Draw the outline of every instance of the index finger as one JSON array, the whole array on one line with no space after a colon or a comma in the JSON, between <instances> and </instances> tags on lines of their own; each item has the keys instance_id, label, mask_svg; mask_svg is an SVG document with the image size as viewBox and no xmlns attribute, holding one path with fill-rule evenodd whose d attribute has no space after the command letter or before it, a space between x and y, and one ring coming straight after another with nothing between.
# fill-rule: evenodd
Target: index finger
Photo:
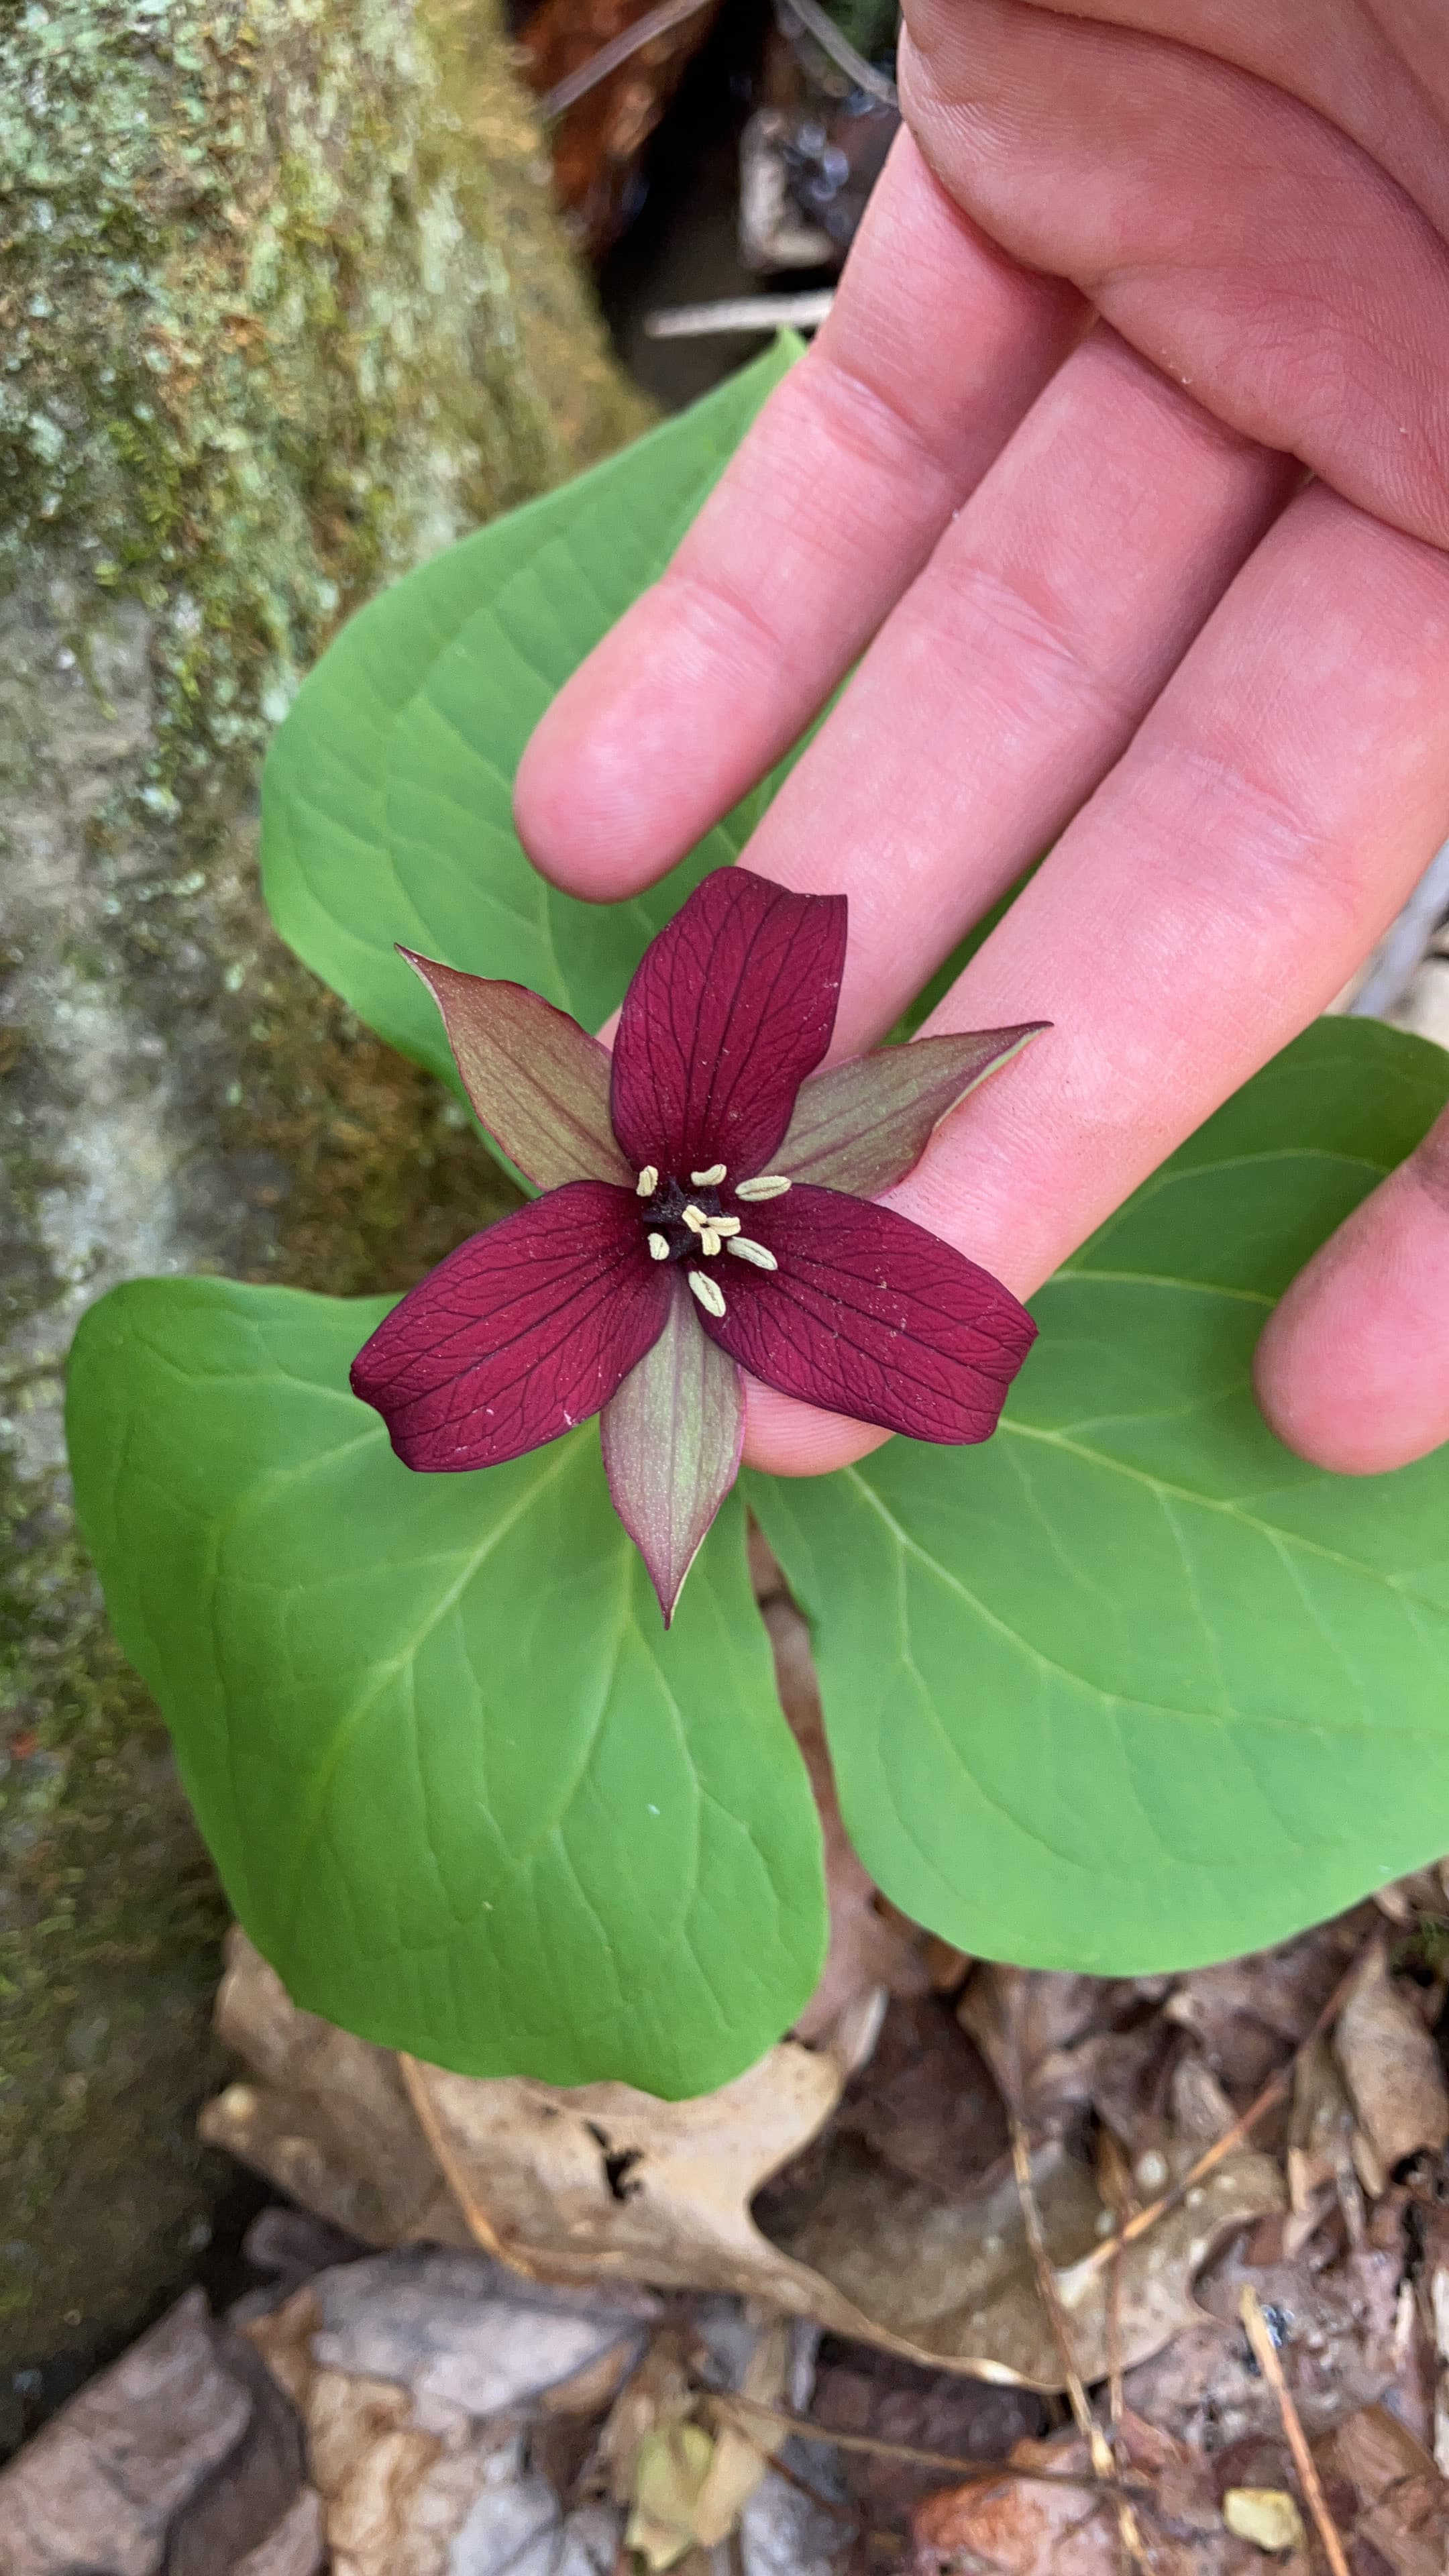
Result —
<instances>
[{"instance_id":1,"label":"index finger","mask_svg":"<svg viewBox=\"0 0 1449 2576\"><path fill-rule=\"evenodd\" d=\"M518 832L540 871L575 894L604 901L634 892L678 860L792 745L925 561L939 536L1087 323L1075 290L1026 272L987 243L944 194L903 132L877 186L826 326L773 396L659 582L633 606L558 695L523 755L514 795Z\"/></svg>"}]
</instances>

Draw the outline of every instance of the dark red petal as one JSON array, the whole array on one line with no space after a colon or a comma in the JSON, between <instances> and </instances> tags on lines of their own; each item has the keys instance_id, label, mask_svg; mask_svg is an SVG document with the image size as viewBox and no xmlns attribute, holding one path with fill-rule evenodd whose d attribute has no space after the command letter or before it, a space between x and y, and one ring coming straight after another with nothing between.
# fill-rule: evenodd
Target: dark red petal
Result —
<instances>
[{"instance_id":1,"label":"dark red petal","mask_svg":"<svg viewBox=\"0 0 1449 2576\"><path fill-rule=\"evenodd\" d=\"M396 1452L412 1469L459 1472L497 1464L552 1440L600 1410L662 1332L671 1304L668 1269L649 1260L632 1194L597 1180L569 1182L464 1243L395 1307L359 1353L350 1373L353 1391L382 1414Z\"/></svg>"},{"instance_id":2,"label":"dark red petal","mask_svg":"<svg viewBox=\"0 0 1449 2576\"><path fill-rule=\"evenodd\" d=\"M727 1300L723 1319L700 1312L703 1328L756 1378L817 1406L925 1441L968 1444L991 1436L1008 1390L1036 1335L1033 1319L1004 1286L937 1237L890 1209L827 1189L797 1183L786 1196L748 1210L748 1234L776 1256L774 1273L719 1256L709 1265Z\"/></svg>"},{"instance_id":3,"label":"dark red petal","mask_svg":"<svg viewBox=\"0 0 1449 2576\"><path fill-rule=\"evenodd\" d=\"M787 1130L800 1082L823 1060L833 1029L845 952L847 908L844 897L797 896L738 866L708 876L646 951L625 998L613 1052L612 1113L616 1136L631 1161L680 1175L723 1161L733 1180L762 1171Z\"/></svg>"}]
</instances>

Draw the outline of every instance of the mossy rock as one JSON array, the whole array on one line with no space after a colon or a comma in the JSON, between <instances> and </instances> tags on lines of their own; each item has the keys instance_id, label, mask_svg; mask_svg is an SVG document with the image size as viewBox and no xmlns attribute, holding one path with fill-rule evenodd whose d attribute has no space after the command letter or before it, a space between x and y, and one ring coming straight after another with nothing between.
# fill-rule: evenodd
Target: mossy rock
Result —
<instances>
[{"instance_id":1,"label":"mossy rock","mask_svg":"<svg viewBox=\"0 0 1449 2576\"><path fill-rule=\"evenodd\" d=\"M370 590L469 526L574 471L642 426L642 405L617 374L553 216L542 146L488 0L30 0L0 31L0 177L8 251L0 409L0 859L6 891L0 985L0 2384L73 2373L144 2320L191 2269L232 2171L194 2143L194 2108L219 2071L207 2020L224 1912L143 1691L113 1649L70 1519L60 1440L61 1367L78 1312L119 1277L161 1270L219 1270L342 1292L406 1284L504 1201L452 1103L358 1028L277 946L255 897L256 772L268 733L338 620Z\"/></svg>"}]
</instances>

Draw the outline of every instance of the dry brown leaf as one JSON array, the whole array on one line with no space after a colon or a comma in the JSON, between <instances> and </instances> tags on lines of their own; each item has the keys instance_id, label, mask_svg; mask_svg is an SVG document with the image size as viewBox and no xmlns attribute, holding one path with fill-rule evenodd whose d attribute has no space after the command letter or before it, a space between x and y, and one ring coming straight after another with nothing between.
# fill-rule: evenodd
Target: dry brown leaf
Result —
<instances>
[{"instance_id":1,"label":"dry brown leaf","mask_svg":"<svg viewBox=\"0 0 1449 2576\"><path fill-rule=\"evenodd\" d=\"M1189 1974L1178 1981L1162 2007L1167 2018L1191 2033L1237 2109L1243 2109L1306 2036L1376 1917L1371 1906L1361 1906L1282 1945Z\"/></svg>"},{"instance_id":2,"label":"dry brown leaf","mask_svg":"<svg viewBox=\"0 0 1449 2576\"><path fill-rule=\"evenodd\" d=\"M1353 2110L1329 2042L1320 2038L1305 2049L1295 2070L1286 2159L1291 2204L1295 2212L1306 2212L1315 2196L1326 2184L1337 2184L1352 2167Z\"/></svg>"},{"instance_id":3,"label":"dry brown leaf","mask_svg":"<svg viewBox=\"0 0 1449 2576\"><path fill-rule=\"evenodd\" d=\"M1159 2160L1171 2136L1180 2134L1174 2108L1189 2064L1200 2070L1199 2092L1185 2097L1189 2120L1204 2143L1229 2123L1233 2113L1188 2038L1160 2009L1171 1983L1166 1977L1116 1980L979 1965L958 2000L958 2017L990 2065L1003 2094L1032 2135L1065 2133L1089 2107L1118 2137L1136 2164L1145 2154ZM1144 2195L1159 2187L1166 2175L1151 2164L1139 2179Z\"/></svg>"},{"instance_id":4,"label":"dry brown leaf","mask_svg":"<svg viewBox=\"0 0 1449 2576\"><path fill-rule=\"evenodd\" d=\"M841 2093L840 2070L829 2056L787 2041L729 2086L693 2102L665 2103L618 2083L559 2090L525 2079L480 2080L429 2070L430 2095L448 2144L504 2240L541 2250L559 2280L639 2280L767 2295L780 2284L781 2262L750 2223L747 2203L768 2175L802 2148L828 2117ZM237 1932L218 2002L219 2031L261 2080L228 2088L203 2114L203 2134L269 2175L297 2198L371 2243L471 2243L465 2220L438 2173L389 2053L342 2033L293 2005L276 1975ZM797 2282L786 2305L808 2314L807 2283Z\"/></svg>"},{"instance_id":5,"label":"dry brown leaf","mask_svg":"<svg viewBox=\"0 0 1449 2576\"><path fill-rule=\"evenodd\" d=\"M1316 2270L1307 2254L1265 2265L1249 2263L1243 2249L1231 2247L1196 2285L1201 2323L1181 2335L1127 2380L1127 2403L1180 2440L1211 2449L1278 2432L1277 2402L1251 2360L1237 2312L1243 2285L1253 2286L1274 2329L1289 2391L1310 2436L1318 2436L1355 2409L1377 2400L1393 2385L1400 2358L1396 2333L1403 2255L1368 2247L1350 2251L1334 2264Z\"/></svg>"},{"instance_id":6,"label":"dry brown leaf","mask_svg":"<svg viewBox=\"0 0 1449 2576\"><path fill-rule=\"evenodd\" d=\"M419 2488L444 2449L441 2437L414 2424L411 2395L389 2382L368 2380L325 2370L314 2374L305 2408L311 2475L322 2497L335 2576L393 2576L416 2556L410 2545L418 2516Z\"/></svg>"},{"instance_id":7,"label":"dry brown leaf","mask_svg":"<svg viewBox=\"0 0 1449 2576\"><path fill-rule=\"evenodd\" d=\"M523 2565L535 2550L541 2566L593 2564L578 2513L566 2518L538 2463L525 2460L519 2422L534 2412L557 2433L560 2418L548 2405L577 2398L581 2377L607 2352L638 2356L641 2330L628 2305L642 2294L583 2290L560 2294L516 2279L479 2254L412 2248L344 2263L320 2274L274 2310L252 2318L243 2331L298 2407L306 2431L309 2474L321 2499L334 2576L440 2576L466 2566L475 2576ZM606 2566L616 2554L620 2522L605 2508L592 2508L600 2548Z\"/></svg>"},{"instance_id":8,"label":"dry brown leaf","mask_svg":"<svg viewBox=\"0 0 1449 2576\"><path fill-rule=\"evenodd\" d=\"M796 2266L807 2266L874 2322L875 2337L917 2358L951 2362L985 2377L1055 2390L1064 2385L1061 2362L1039 2294L1014 2179L1009 2173L955 2197L903 2180L870 2157L860 2142L844 2134L793 2207L771 2202L770 2231ZM1282 2180L1270 2159L1246 2152L1231 2157L1151 2230L1125 2248L1118 2271L1118 2340L1124 2367L1144 2360L1200 2315L1193 2296L1193 2277L1226 2232L1282 2206ZM1080 2374L1089 2384L1107 2373L1107 2310L1112 2268L1087 2261L1110 2220L1088 2169L1051 2141L1032 2160L1046 2238Z\"/></svg>"},{"instance_id":9,"label":"dry brown leaf","mask_svg":"<svg viewBox=\"0 0 1449 2576\"><path fill-rule=\"evenodd\" d=\"M958 2018L990 2067L1004 2098L1033 2132L1055 2128L1090 2102L1090 2077L1077 2052L1113 2024L1121 2008L1139 2009L1135 1982L1009 1968L983 1962L974 1969L957 2004Z\"/></svg>"},{"instance_id":10,"label":"dry brown leaf","mask_svg":"<svg viewBox=\"0 0 1449 2576\"><path fill-rule=\"evenodd\" d=\"M1405 2426L1383 2406L1374 2405L1349 2417L1315 2447L1315 2458L1328 2503L1342 2532L1367 2547L1356 2557L1365 2571L1383 2563L1397 2576L1442 2576L1449 2561L1449 2483Z\"/></svg>"},{"instance_id":11,"label":"dry brown leaf","mask_svg":"<svg viewBox=\"0 0 1449 2576\"><path fill-rule=\"evenodd\" d=\"M1441 1882L1442 1863L1439 1868L1424 1868L1373 1892L1372 1902L1393 1922L1402 1927L1410 1925L1418 1918L1442 1919L1444 1892Z\"/></svg>"},{"instance_id":12,"label":"dry brown leaf","mask_svg":"<svg viewBox=\"0 0 1449 2576\"><path fill-rule=\"evenodd\" d=\"M1062 2368L1039 2301L1012 2181L949 2198L887 2170L849 2135L836 2142L796 2235L761 2232L750 2206L762 2186L821 2130L840 2093L840 2071L828 2057L786 2042L734 2083L699 2101L667 2104L612 2083L560 2091L526 2080L481 2081L430 2070L430 2097L453 2161L505 2242L524 2247L560 2281L634 2281L736 2292L860 2340L1004 2382L1059 2388ZM343 2036L292 2006L278 1979L238 1935L221 2001L222 2034L271 2080L222 2095L207 2116L206 2131L354 2232L458 2242L465 2231L455 2202L429 2183L417 2130L385 2053ZM1142 2361L1195 2317L1191 2277L1225 2231L1282 2205L1282 2183L1268 2159L1246 2152L1227 2159L1185 2203L1127 2249L1119 2273L1123 2364ZM1108 2267L1083 2264L1107 2221L1089 2173L1051 2149L1040 2182L1049 2238L1084 2377L1104 2375ZM245 2116L228 2107L243 2089Z\"/></svg>"},{"instance_id":13,"label":"dry brown leaf","mask_svg":"<svg viewBox=\"0 0 1449 2576\"><path fill-rule=\"evenodd\" d=\"M961 2026L947 1998L929 1995L893 2000L886 2014L867 2068L852 2083L835 2124L850 2127L864 2139L874 2155L905 2176L951 2194L979 2183L1003 2164L1009 2152L1008 2126L997 2087L977 2046Z\"/></svg>"},{"instance_id":14,"label":"dry brown leaf","mask_svg":"<svg viewBox=\"0 0 1449 2576\"><path fill-rule=\"evenodd\" d=\"M1439 2471L1449 2476L1449 2206L1440 2205L1418 2214L1422 2240L1422 2268L1419 2289L1422 2302L1421 2319L1426 2341L1431 2341L1434 2362L1431 2426L1427 2433Z\"/></svg>"},{"instance_id":15,"label":"dry brown leaf","mask_svg":"<svg viewBox=\"0 0 1449 2576\"><path fill-rule=\"evenodd\" d=\"M810 2413L821 2429L882 2444L882 2450L841 2449L840 2467L851 2493L858 2499L872 2527L903 2527L912 2509L940 2485L941 2469L901 2455L909 2451L930 2452L960 2461L1003 2459L1019 2439L1041 2437L1050 2423L1046 2404L1035 2392L988 2383L906 2362L899 2357L847 2348L820 2363Z\"/></svg>"},{"instance_id":16,"label":"dry brown leaf","mask_svg":"<svg viewBox=\"0 0 1449 2576\"><path fill-rule=\"evenodd\" d=\"M1234 2125L1234 2108L1216 2075L1201 2056L1188 2050L1172 2066L1168 2094L1168 2116L1170 2133L1175 2140L1201 2148L1212 2144Z\"/></svg>"},{"instance_id":17,"label":"dry brown leaf","mask_svg":"<svg viewBox=\"0 0 1449 2576\"><path fill-rule=\"evenodd\" d=\"M1335 2055L1357 2118L1383 2178L1402 2159L1420 2150L1439 2151L1449 2139L1449 2090L1437 2049L1417 2006L1393 1978L1380 1949L1371 1949L1339 2016L1334 2037ZM1375 2188L1366 2174L1366 2188Z\"/></svg>"},{"instance_id":18,"label":"dry brown leaf","mask_svg":"<svg viewBox=\"0 0 1449 2576\"><path fill-rule=\"evenodd\" d=\"M1094 2494L1089 2484L1043 2485L1039 2475L1085 2479L1090 2475L1088 2444L1076 2435L1047 2442L1023 2441L1009 2455L1013 2464L1039 2477L977 2482L939 2493L918 2509L913 2521L914 2576L1042 2576L1118 2576L1123 2559L1112 2499ZM1128 2412L1119 2427L1119 2472L1146 2499L1135 2506L1153 2576L1262 2576L1262 2559L1250 2543L1235 2536L1223 2522L1208 2463Z\"/></svg>"}]
</instances>

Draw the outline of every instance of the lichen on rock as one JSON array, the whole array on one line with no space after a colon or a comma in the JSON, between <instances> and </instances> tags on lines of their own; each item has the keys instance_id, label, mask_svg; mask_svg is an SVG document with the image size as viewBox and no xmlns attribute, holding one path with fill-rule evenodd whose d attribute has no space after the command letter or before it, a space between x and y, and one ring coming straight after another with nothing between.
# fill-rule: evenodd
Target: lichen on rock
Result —
<instances>
[{"instance_id":1,"label":"lichen on rock","mask_svg":"<svg viewBox=\"0 0 1449 2576\"><path fill-rule=\"evenodd\" d=\"M507 1197L442 1092L371 1039L278 948L255 897L254 813L260 752L301 675L343 615L372 589L480 519L563 477L642 425L554 223L542 149L491 5L464 0L23 0L0 28L0 187L8 252L0 391L0 1281L0 2351L13 2367L97 2350L178 2279L221 2182L191 2138L191 2110L214 2072L204 2028L222 1911L142 1690L114 1653L68 1512L60 1422L62 1360L79 1311L120 1276L201 1268L347 1292L406 1284Z\"/></svg>"}]
</instances>

